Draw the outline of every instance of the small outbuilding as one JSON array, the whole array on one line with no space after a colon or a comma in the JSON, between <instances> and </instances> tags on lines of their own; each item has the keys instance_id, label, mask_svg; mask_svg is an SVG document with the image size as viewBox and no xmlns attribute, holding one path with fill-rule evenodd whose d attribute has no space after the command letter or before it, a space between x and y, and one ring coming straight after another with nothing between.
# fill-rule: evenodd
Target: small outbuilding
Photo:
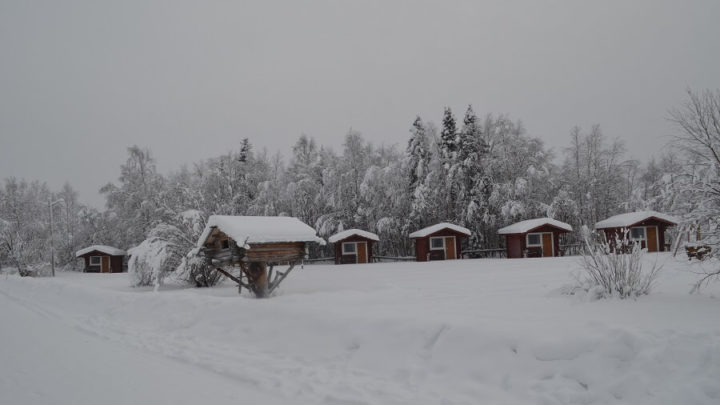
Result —
<instances>
[{"instance_id":1,"label":"small outbuilding","mask_svg":"<svg viewBox=\"0 0 720 405\"><path fill-rule=\"evenodd\" d=\"M622 241L637 242L641 243L641 248L646 248L648 252L666 251L666 243L665 232L668 227L677 225L678 220L671 216L654 211L639 211L637 212L627 213L613 216L595 224L595 230L603 232L606 239L611 245L615 245L618 240Z\"/></svg>"},{"instance_id":2,"label":"small outbuilding","mask_svg":"<svg viewBox=\"0 0 720 405\"><path fill-rule=\"evenodd\" d=\"M451 260L461 258L461 243L463 238L467 238L471 235L471 231L466 228L450 223L443 222L417 231L410 234L409 237L415 240L416 260L420 262L436 260Z\"/></svg>"},{"instance_id":3,"label":"small outbuilding","mask_svg":"<svg viewBox=\"0 0 720 405\"><path fill-rule=\"evenodd\" d=\"M560 248L559 238L562 233L572 232L572 228L569 224L549 218L536 218L515 223L506 227L499 229L498 234L506 236L506 254L508 258L539 257L548 257L561 256L562 252Z\"/></svg>"},{"instance_id":4,"label":"small outbuilding","mask_svg":"<svg viewBox=\"0 0 720 405\"><path fill-rule=\"evenodd\" d=\"M83 258L85 265L83 271L95 273L119 273L123 272L124 266L123 262L126 255L125 251L114 247L103 245L93 245L76 252L76 258Z\"/></svg>"},{"instance_id":5,"label":"small outbuilding","mask_svg":"<svg viewBox=\"0 0 720 405\"><path fill-rule=\"evenodd\" d=\"M340 232L329 237L327 241L334 244L335 264L369 263L372 259L372 249L373 243L378 242L379 238L376 234L358 229L348 229Z\"/></svg>"},{"instance_id":6,"label":"small outbuilding","mask_svg":"<svg viewBox=\"0 0 720 405\"><path fill-rule=\"evenodd\" d=\"M243 287L250 289L257 297L264 297L271 293L292 270L297 262L301 261L306 255L308 244L312 242L324 245L325 241L317 236L313 228L294 217L246 216L233 216L213 215L208 218L206 226L198 240L196 250L197 254L205 257L214 268ZM273 271L274 265L290 265L285 272ZM242 271L237 276L230 273L236 266Z\"/></svg>"}]
</instances>

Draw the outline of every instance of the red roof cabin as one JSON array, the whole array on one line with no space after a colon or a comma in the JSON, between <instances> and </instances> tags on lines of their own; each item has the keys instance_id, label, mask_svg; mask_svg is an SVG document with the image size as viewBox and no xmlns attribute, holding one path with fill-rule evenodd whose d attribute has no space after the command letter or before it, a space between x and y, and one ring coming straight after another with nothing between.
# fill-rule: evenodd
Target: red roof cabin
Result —
<instances>
[{"instance_id":1,"label":"red roof cabin","mask_svg":"<svg viewBox=\"0 0 720 405\"><path fill-rule=\"evenodd\" d=\"M666 243L665 232L667 227L677 225L678 220L668 215L653 211L640 211L617 215L606 219L595 224L595 229L603 232L606 239L611 245L615 245L617 240L626 240L632 242L639 242L642 248L646 248L648 252L666 251Z\"/></svg>"},{"instance_id":2,"label":"red roof cabin","mask_svg":"<svg viewBox=\"0 0 720 405\"><path fill-rule=\"evenodd\" d=\"M372 259L372 246L374 242L378 242L379 238L376 234L358 229L349 229L338 233L329 237L328 241L334 244L335 264L369 263Z\"/></svg>"},{"instance_id":3,"label":"red roof cabin","mask_svg":"<svg viewBox=\"0 0 720 405\"><path fill-rule=\"evenodd\" d=\"M416 260L420 262L439 260L451 260L461 258L461 240L471 235L471 231L466 228L450 223L439 223L412 233L408 236L415 240L416 256Z\"/></svg>"},{"instance_id":4,"label":"red roof cabin","mask_svg":"<svg viewBox=\"0 0 720 405\"><path fill-rule=\"evenodd\" d=\"M506 227L499 229L498 234L506 236L506 254L507 258L541 257L548 257L561 256L562 252L560 248L559 238L560 234L572 232L572 228L569 224L549 218L536 218L515 223Z\"/></svg>"},{"instance_id":5,"label":"red roof cabin","mask_svg":"<svg viewBox=\"0 0 720 405\"><path fill-rule=\"evenodd\" d=\"M120 249L104 245L94 245L80 250L76 252L76 258L83 258L85 264L83 272L105 273L119 273L123 272L123 262L126 252Z\"/></svg>"}]
</instances>

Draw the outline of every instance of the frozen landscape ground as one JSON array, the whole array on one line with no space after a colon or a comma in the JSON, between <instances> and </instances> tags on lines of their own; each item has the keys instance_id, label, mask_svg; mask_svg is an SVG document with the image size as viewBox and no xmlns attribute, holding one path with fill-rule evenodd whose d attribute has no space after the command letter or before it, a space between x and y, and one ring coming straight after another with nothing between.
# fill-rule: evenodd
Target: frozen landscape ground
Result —
<instances>
[{"instance_id":1,"label":"frozen landscape ground","mask_svg":"<svg viewBox=\"0 0 720 405\"><path fill-rule=\"evenodd\" d=\"M0 283L0 404L101 404L162 403L187 404L320 404L720 404L720 283L712 284L700 294L687 294L697 277L685 260L665 254L649 254L645 260L661 262L665 267L652 294L635 300L598 300L561 294L560 287L572 283L572 273L579 268L577 258L470 260L428 263L397 263L343 266L315 265L296 270L286 281L276 297L260 300L241 294L229 283L213 289L189 289L167 286L159 291L128 287L128 274L59 273L57 278L24 278L2 275Z\"/></svg>"}]
</instances>

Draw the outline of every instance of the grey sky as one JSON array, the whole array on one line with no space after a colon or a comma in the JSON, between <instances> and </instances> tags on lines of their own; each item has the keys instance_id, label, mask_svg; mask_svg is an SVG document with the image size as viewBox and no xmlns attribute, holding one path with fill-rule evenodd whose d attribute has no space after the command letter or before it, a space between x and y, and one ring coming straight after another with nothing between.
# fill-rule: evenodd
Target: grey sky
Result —
<instances>
[{"instance_id":1,"label":"grey sky","mask_svg":"<svg viewBox=\"0 0 720 405\"><path fill-rule=\"evenodd\" d=\"M683 101L685 88L720 88L720 1L444 1L430 2L408 1L256 1L56 1L0 0L0 177L14 176L44 180L57 189L66 180L80 191L82 200L101 207L97 188L109 181L115 181L130 144L151 148L162 172L237 148L241 138L248 136L256 147L286 153L301 132L315 137L320 143L338 148L350 126L375 143L405 144L415 114L439 123L444 105L452 107L459 119L470 102L478 114L505 113L524 122L527 131L558 151L566 144L571 126L599 123L607 136L625 139L631 156L644 160L658 152L673 129L665 119L667 109Z\"/></svg>"}]
</instances>

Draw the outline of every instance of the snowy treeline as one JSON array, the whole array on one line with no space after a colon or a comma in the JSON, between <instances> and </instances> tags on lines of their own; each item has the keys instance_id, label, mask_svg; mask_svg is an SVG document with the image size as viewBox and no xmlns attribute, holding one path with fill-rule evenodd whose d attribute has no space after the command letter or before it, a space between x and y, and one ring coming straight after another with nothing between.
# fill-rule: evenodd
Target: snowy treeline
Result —
<instances>
[{"instance_id":1,"label":"snowy treeline","mask_svg":"<svg viewBox=\"0 0 720 405\"><path fill-rule=\"evenodd\" d=\"M111 238L111 231L106 227L107 219L112 213L101 213L78 202L77 193L68 183L58 192L52 192L46 184L35 181L31 182L14 178L6 178L0 188L0 265L16 267L22 273L32 270L50 262L50 244L51 240L50 223L50 210L53 210L53 242L56 254L56 262L62 266L75 263L75 250L93 244L98 244Z\"/></svg>"},{"instance_id":2,"label":"snowy treeline","mask_svg":"<svg viewBox=\"0 0 720 405\"><path fill-rule=\"evenodd\" d=\"M718 212L716 203L697 198L700 177L717 176L717 164L690 150L691 140L682 141L680 147L689 151L683 154L677 144L661 157L644 164L628 158L621 140L606 137L599 126L571 129L566 149L550 151L541 140L528 134L521 123L504 116L477 116L469 106L460 120L446 107L439 126L418 117L410 123L407 144L398 146L373 145L355 131L347 132L340 152L318 144L313 138L302 134L294 143L291 156L286 160L280 154L254 150L247 138L226 154L192 164L167 175L159 174L150 151L134 146L128 149L128 160L121 166L118 180L100 189L107 199L104 213L79 205L70 186L55 194L42 184L9 178L0 192L1 262L26 263L44 257L33 252L46 246L48 238L48 201L61 197L68 203L55 206L56 243L60 264L71 262L73 250L91 243L102 243L127 248L139 245L160 224L178 227L191 241L209 214L246 215L292 215L315 227L323 238L345 228L361 228L380 235L379 255L410 255L412 246L408 233L440 221L454 222L473 231L468 248L490 248L502 246L496 229L522 219L549 216L571 224L575 230L617 213L640 209L652 209L689 218L690 213L700 209L707 213ZM182 226L186 212L199 212L200 219L194 227ZM314 255L329 255L329 251L312 251Z\"/></svg>"}]
</instances>

